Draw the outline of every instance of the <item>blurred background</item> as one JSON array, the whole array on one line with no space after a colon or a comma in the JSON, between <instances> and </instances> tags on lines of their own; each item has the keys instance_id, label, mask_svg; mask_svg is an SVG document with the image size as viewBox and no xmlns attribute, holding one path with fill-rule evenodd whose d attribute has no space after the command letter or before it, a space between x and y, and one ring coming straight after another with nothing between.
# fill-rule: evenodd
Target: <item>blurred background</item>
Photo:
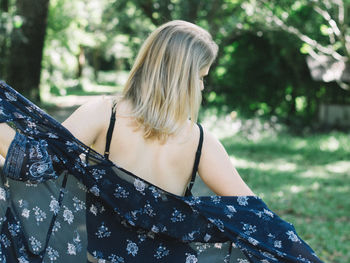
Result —
<instances>
[{"instance_id":1,"label":"blurred background","mask_svg":"<svg viewBox=\"0 0 350 263\"><path fill-rule=\"evenodd\" d=\"M293 223L300 234L325 262L350 263L350 134L350 0L129 0L0 0L0 77L24 95L45 109L61 122L77 107L88 100L101 94L112 95L121 91L138 50L149 33L164 22L180 19L195 23L208 30L219 47L219 54L206 80L200 121L220 138L240 174L256 193L264 198L268 205L285 219ZM209 193L199 182L196 189L200 195Z\"/></svg>"}]
</instances>

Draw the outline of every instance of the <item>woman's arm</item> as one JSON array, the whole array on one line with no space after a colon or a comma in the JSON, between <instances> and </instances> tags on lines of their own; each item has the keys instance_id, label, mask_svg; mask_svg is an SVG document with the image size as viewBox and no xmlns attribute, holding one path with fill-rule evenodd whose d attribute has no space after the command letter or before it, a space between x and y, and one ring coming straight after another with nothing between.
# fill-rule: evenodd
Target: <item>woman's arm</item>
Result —
<instances>
[{"instance_id":1,"label":"woman's arm","mask_svg":"<svg viewBox=\"0 0 350 263\"><path fill-rule=\"evenodd\" d=\"M225 196L231 196L254 195L252 191L246 184L242 179L233 165L226 151L222 145L212 134L205 130L204 134L204 138L202 152L199 165L198 172L200 176L203 180L205 184L218 195Z\"/></svg>"},{"instance_id":2,"label":"woman's arm","mask_svg":"<svg viewBox=\"0 0 350 263\"><path fill-rule=\"evenodd\" d=\"M14 129L13 129L5 123L1 123L0 126L0 155L6 158L6 157L8 150L9 147L16 133Z\"/></svg>"},{"instance_id":3,"label":"woman's arm","mask_svg":"<svg viewBox=\"0 0 350 263\"><path fill-rule=\"evenodd\" d=\"M111 113L111 101L105 97L101 97L94 100L84 104L78 108L75 112L66 119L62 124L64 126L78 139L88 146L91 146L99 135L108 121Z\"/></svg>"}]
</instances>

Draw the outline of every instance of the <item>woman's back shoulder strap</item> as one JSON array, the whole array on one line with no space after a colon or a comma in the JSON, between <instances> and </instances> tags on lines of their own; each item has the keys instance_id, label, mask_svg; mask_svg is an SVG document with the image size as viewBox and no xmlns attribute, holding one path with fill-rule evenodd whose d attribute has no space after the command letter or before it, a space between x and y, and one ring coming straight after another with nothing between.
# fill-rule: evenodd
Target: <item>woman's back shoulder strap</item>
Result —
<instances>
[{"instance_id":1,"label":"woman's back shoulder strap","mask_svg":"<svg viewBox=\"0 0 350 263\"><path fill-rule=\"evenodd\" d=\"M193 168L190 182L186 190L185 196L191 195L191 190L192 188L196 177L196 173L197 173L201 155L202 148L203 142L203 129L201 125L202 124L197 123L198 126L200 131L199 143L198 144L196 153L195 158L195 160Z\"/></svg>"},{"instance_id":2,"label":"woman's back shoulder strap","mask_svg":"<svg viewBox=\"0 0 350 263\"><path fill-rule=\"evenodd\" d=\"M115 124L115 120L116 120L115 116L116 106L117 104L115 100L113 100L112 105L112 110L110 119L110 123L108 129L106 139L106 143L104 155L107 160L109 157L109 152L111 140Z\"/></svg>"}]
</instances>

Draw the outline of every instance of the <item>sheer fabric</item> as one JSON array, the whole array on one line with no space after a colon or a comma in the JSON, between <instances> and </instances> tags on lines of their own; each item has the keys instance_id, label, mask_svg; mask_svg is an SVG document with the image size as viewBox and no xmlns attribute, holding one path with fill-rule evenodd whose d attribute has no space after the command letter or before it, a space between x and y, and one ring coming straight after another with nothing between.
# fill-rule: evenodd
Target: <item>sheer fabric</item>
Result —
<instances>
[{"instance_id":1,"label":"sheer fabric","mask_svg":"<svg viewBox=\"0 0 350 263\"><path fill-rule=\"evenodd\" d=\"M163 190L116 165L82 143L59 123L10 87L0 81L0 123L6 122L16 129L16 135L10 146L5 163L0 184L0 252L1 262L174 262L194 263L199 262L322 262L313 251L297 234L292 224L285 221L268 208L261 198L254 196L232 196L228 197L212 196L178 196Z\"/></svg>"}]
</instances>

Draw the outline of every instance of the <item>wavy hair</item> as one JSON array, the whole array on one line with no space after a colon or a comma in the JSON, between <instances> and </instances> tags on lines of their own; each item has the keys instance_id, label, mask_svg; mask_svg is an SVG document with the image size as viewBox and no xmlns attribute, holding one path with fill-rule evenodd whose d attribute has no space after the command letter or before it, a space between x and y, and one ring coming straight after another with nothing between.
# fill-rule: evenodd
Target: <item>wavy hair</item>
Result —
<instances>
[{"instance_id":1,"label":"wavy hair","mask_svg":"<svg viewBox=\"0 0 350 263\"><path fill-rule=\"evenodd\" d=\"M181 128L185 121L189 119L193 122L196 122L201 101L201 87L199 74L202 69L210 66L213 62L217 54L218 47L213 41L211 35L201 27L185 21L177 20L163 24L151 33L142 46L137 56L123 91L123 99L129 100L132 105L132 116L136 119L138 124L144 128L144 138L152 138L165 139L170 135L175 133Z\"/></svg>"}]
</instances>

